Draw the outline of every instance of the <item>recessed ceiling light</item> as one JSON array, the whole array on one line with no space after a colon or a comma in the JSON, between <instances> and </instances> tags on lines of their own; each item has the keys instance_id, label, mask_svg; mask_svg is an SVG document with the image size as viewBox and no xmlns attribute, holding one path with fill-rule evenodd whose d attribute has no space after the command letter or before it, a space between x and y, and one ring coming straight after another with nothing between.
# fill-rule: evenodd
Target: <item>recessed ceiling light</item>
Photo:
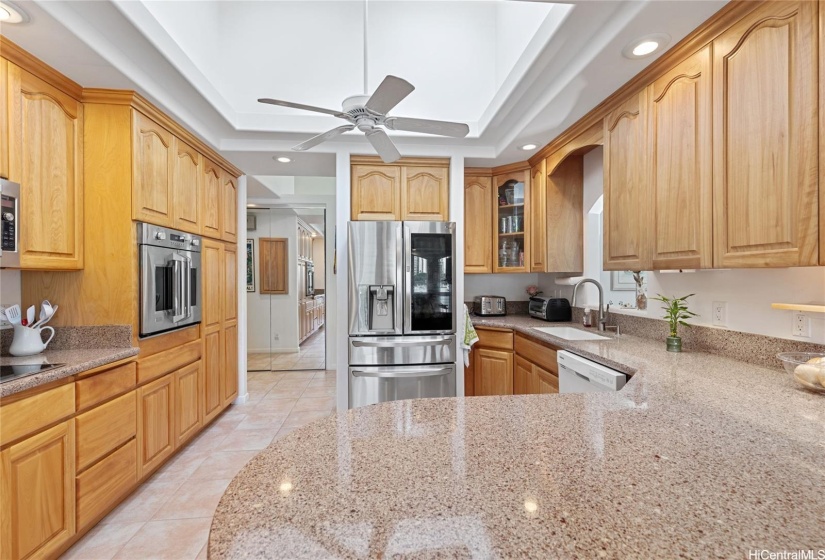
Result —
<instances>
[{"instance_id":1,"label":"recessed ceiling light","mask_svg":"<svg viewBox=\"0 0 825 560\"><path fill-rule=\"evenodd\" d=\"M670 41L670 36L662 33L656 33L637 38L625 47L622 51L623 56L627 58L633 59L645 57L654 53L661 51Z\"/></svg>"},{"instance_id":2,"label":"recessed ceiling light","mask_svg":"<svg viewBox=\"0 0 825 560\"><path fill-rule=\"evenodd\" d=\"M21 9L10 2L3 0L5 1L0 1L0 21L6 24L25 23L29 21L28 15Z\"/></svg>"},{"instance_id":3,"label":"recessed ceiling light","mask_svg":"<svg viewBox=\"0 0 825 560\"><path fill-rule=\"evenodd\" d=\"M536 148L538 146L535 144L529 143L531 144L526 144L522 146L521 147L522 150L532 150Z\"/></svg>"},{"instance_id":4,"label":"recessed ceiling light","mask_svg":"<svg viewBox=\"0 0 825 560\"><path fill-rule=\"evenodd\" d=\"M274 158L277 159L275 160L281 163L290 163L292 160L290 158L283 156L282 156Z\"/></svg>"}]
</instances>

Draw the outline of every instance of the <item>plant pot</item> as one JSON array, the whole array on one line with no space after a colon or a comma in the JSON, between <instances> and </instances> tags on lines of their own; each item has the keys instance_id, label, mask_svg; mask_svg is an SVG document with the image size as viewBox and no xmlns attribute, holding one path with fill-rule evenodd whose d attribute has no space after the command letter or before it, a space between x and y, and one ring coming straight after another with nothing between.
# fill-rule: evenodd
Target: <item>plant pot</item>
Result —
<instances>
[{"instance_id":1,"label":"plant pot","mask_svg":"<svg viewBox=\"0 0 825 560\"><path fill-rule=\"evenodd\" d=\"M672 352L682 352L682 341L681 337L667 337L666 341L667 343L667 351Z\"/></svg>"}]
</instances>

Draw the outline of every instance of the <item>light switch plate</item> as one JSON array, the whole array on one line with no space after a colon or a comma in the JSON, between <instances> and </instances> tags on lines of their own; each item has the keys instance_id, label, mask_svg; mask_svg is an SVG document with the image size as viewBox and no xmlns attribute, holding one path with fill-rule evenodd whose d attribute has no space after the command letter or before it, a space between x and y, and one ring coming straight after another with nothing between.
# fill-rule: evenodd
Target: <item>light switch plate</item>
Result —
<instances>
[{"instance_id":1,"label":"light switch plate","mask_svg":"<svg viewBox=\"0 0 825 560\"><path fill-rule=\"evenodd\" d=\"M727 326L727 317L726 302L719 302L717 301L712 303L712 324L715 326Z\"/></svg>"}]
</instances>

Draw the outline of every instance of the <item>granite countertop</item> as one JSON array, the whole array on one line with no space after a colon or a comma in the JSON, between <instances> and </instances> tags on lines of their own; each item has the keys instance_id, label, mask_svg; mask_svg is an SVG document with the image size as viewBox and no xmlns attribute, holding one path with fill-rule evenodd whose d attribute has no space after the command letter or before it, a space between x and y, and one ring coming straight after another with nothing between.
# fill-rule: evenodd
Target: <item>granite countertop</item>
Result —
<instances>
[{"instance_id":1,"label":"granite countertop","mask_svg":"<svg viewBox=\"0 0 825 560\"><path fill-rule=\"evenodd\" d=\"M209 540L209 558L450 557L692 557L747 557L749 550L795 550L825 548L822 529L825 518L825 397L802 390L782 370L764 368L704 353L667 353L662 342L624 335L608 341L570 342L530 331L533 336L635 374L621 392L613 393L427 399L391 402L342 412L304 427L273 443L252 460L230 484L215 513ZM527 317L477 318L476 324L522 329L547 324Z\"/></svg>"},{"instance_id":2,"label":"granite countertop","mask_svg":"<svg viewBox=\"0 0 825 560\"><path fill-rule=\"evenodd\" d=\"M131 345L131 326L103 326L101 327L58 327L53 341L43 353L26 357L0 356L0 365L21 365L45 363L60 364L65 365L47 371L19 378L0 384L0 399L29 389L71 376L98 367L137 355L139 349Z\"/></svg>"}]
</instances>

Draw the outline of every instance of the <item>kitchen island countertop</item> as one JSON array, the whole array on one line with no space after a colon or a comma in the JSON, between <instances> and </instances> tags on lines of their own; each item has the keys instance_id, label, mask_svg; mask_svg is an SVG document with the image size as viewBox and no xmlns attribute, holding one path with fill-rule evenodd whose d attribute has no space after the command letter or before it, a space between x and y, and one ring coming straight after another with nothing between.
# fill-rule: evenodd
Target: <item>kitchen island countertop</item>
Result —
<instances>
[{"instance_id":1,"label":"kitchen island countertop","mask_svg":"<svg viewBox=\"0 0 825 560\"><path fill-rule=\"evenodd\" d=\"M624 335L607 341L566 341L529 329L550 324L523 316L476 319L474 324L510 328L634 374L622 391L615 393L453 398L393 402L342 412L298 430L273 443L250 462L230 484L215 513L209 540L209 558L444 557L694 557L747 557L749 550L824 549L825 494L822 490L825 461L825 397L800 389L786 373L704 353L667 353L662 342Z\"/></svg>"}]
</instances>

